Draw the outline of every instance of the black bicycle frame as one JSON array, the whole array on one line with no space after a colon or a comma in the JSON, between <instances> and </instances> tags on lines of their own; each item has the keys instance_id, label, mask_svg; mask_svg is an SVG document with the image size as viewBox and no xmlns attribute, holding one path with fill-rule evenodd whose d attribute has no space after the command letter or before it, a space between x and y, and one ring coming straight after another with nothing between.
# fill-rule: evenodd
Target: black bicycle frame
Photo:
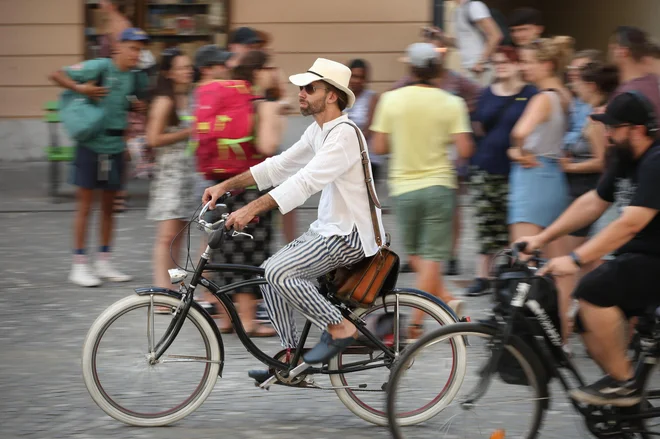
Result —
<instances>
[{"instance_id":1,"label":"black bicycle frame","mask_svg":"<svg viewBox=\"0 0 660 439\"><path fill-rule=\"evenodd\" d=\"M514 321L523 321L530 334L537 334L540 327L544 342L542 346L535 336L530 347L539 356L542 364L551 377L557 377L566 392L570 391L572 387L566 378L559 371L565 368L582 387L586 384L582 376L564 350L553 339L558 331L554 324L549 320L542 325L535 319L526 315L524 311L528 302L522 307L514 307L506 320L501 323L504 327L498 334L498 346L503 347L507 343L510 336L514 335L512 330ZM660 356L660 340L652 334L653 323L647 323L646 329L640 331L640 324L638 328L642 338L642 349L635 368L635 381L645 389ZM613 413L609 415L598 415L599 419L610 420L621 422L640 420L660 417L660 406L631 413ZM490 376L494 371L502 353L496 353L491 358L487 366L488 370L475 390L476 397L471 397L474 401L485 392L490 380ZM573 405L586 419L595 418L592 408L582 408L577 402L572 400ZM649 390L645 396L646 400L660 399L660 390ZM660 437L660 432L640 431L634 431ZM541 307L540 312L546 312Z\"/></svg>"},{"instance_id":2,"label":"black bicycle frame","mask_svg":"<svg viewBox=\"0 0 660 439\"><path fill-rule=\"evenodd\" d=\"M186 294L182 301L183 306L177 311L179 317L173 319L164 335L155 347L155 360L161 357L177 336L185 320L186 315L191 305L195 289L199 283L209 290L224 306L232 322L239 339L245 347L256 359L274 369L282 371L284 376L296 365L303 354L305 343L311 328L311 322L307 321L304 326L298 346L294 351L291 363L286 363L279 361L262 351L250 338L244 328L231 298L227 293L237 290L239 291L247 287L258 286L268 284L264 278L265 270L260 267L236 264L215 264L202 257L193 275ZM354 316L350 310L343 304L336 302L343 316L352 322L361 333L383 352L386 358L395 360L395 353L367 329L363 320ZM226 272L250 274L260 277L241 281L220 287L202 275L205 271L214 272ZM327 366L319 368L313 367L309 368L307 373L313 373L334 374L360 371L382 366L365 364L365 361L347 364L340 370L329 370Z\"/></svg>"}]
</instances>

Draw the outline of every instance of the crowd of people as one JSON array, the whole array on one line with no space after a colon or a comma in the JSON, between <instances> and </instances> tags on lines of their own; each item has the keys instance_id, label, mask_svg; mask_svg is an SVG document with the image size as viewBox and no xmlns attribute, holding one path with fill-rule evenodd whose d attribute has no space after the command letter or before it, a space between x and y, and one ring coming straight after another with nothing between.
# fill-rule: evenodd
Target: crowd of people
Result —
<instances>
[{"instance_id":1,"label":"crowd of people","mask_svg":"<svg viewBox=\"0 0 660 439\"><path fill-rule=\"evenodd\" d=\"M656 193L658 117L660 110L659 47L643 29L621 25L609 36L607 57L596 50L574 51L575 40L568 36L545 37L541 13L529 7L513 11L506 28L482 1L455 0L454 21L457 37L447 37L439 28L426 31L427 42L413 45L407 51L412 74L404 88L385 93L379 100L371 129L376 152L391 153L388 177L400 231L404 231L405 245L420 288L439 295L460 314L462 307L444 288L439 263L451 261L451 221L461 217L450 213L457 208L453 202L466 158L469 164L468 179L473 183L479 251L478 276L466 292L468 297L490 293L489 267L495 253L515 242L524 244L526 252L541 250L550 260L539 274L552 274L557 288L562 349L571 356L569 337L575 328L582 333L588 352L607 374L601 380L570 392L573 398L585 404L629 406L641 401L641 386L626 355L628 321L660 303L649 287L658 281L654 273L660 266L657 242L659 204ZM453 93L438 93L443 87L442 55L449 45L457 48L461 56L461 74L483 86L473 110L468 110L468 99L459 100L464 107L456 106ZM449 167L446 162L452 142L459 158ZM439 198L440 191L447 189L447 197Z\"/></svg>"},{"instance_id":2,"label":"crowd of people","mask_svg":"<svg viewBox=\"0 0 660 439\"><path fill-rule=\"evenodd\" d=\"M489 268L495 253L522 238L542 234L574 201L597 188L608 158L608 134L604 125L589 116L604 112L608 102L625 92L640 93L660 115L660 49L641 28L619 26L610 37L607 56L594 49L574 52L574 39L567 36L545 37L541 13L529 7L513 11L505 28L482 1L455 0L455 37L450 37L437 28L424 28L421 41L408 47L404 61L408 66L407 74L382 96L369 88L370 64L361 58L345 62L345 71L316 61L341 77L350 76L346 87L321 77L315 81L290 78L301 89L298 98L302 115L325 114L328 102L363 132L375 180L386 179L397 222L396 236L403 242L407 261L402 270L415 272L417 287L441 298L462 316L465 304L446 285L443 276L459 274L458 252L462 218L459 197L472 187L479 249L477 276L464 294L471 297L490 293ZM287 112L294 106L286 91L283 71L271 64L269 35L244 26L231 33L227 50L211 44L200 49L193 60L174 46L163 53L151 89L146 71L134 71L144 61L148 35L122 21L110 41L109 58L88 61L54 72L50 78L65 89L107 102L108 122L101 132L77 148L72 181L78 186L71 282L83 286L98 286L102 279L130 281L110 260L114 215L127 173L126 136L145 138L138 154L131 157L133 170L147 162L151 163L152 185L147 217L159 224L153 252L154 285L169 288L168 269L181 259L183 234L178 234L201 198L252 168L254 175L245 192L229 201L228 211L239 212L263 200L264 188L282 183L283 175L301 167L292 159L305 142L313 146L329 126L312 125L279 163L270 161L282 143ZM207 86L221 79L250 94L251 135L234 142L218 143L220 152L236 160L249 156L249 164L201 173L198 150L200 126L194 117ZM270 193L284 215L284 234L291 247L272 258L273 217L270 209L261 210L261 222L253 228L254 241L231 240L214 261L252 265L283 263L319 236L307 234L296 240L293 207L300 199L273 189ZM288 308L276 298L282 295L295 303L293 308L304 308L300 296L290 295L276 282L272 290L237 291L235 297L244 327L253 336L275 336L276 331L257 316L263 293L270 296L270 316L277 315L283 345L294 346L296 339ZM550 259L572 253L608 223L605 216L566 236L547 242L544 251ZM603 262L599 260L581 265L579 273L557 277L564 343L573 329L569 316L570 296L580 278ZM102 190L101 246L93 269L86 255L87 224L95 190ZM335 244L357 259L364 232L346 223L345 238ZM315 319L342 336L346 331L335 312L319 300L324 315ZM449 47L456 47L462 59L460 72L445 68L445 57ZM207 305L219 319L222 332L232 331L231 324L208 296ZM322 189L323 178L297 181L299 192ZM309 101L322 87L330 101ZM342 163L340 158L326 164L326 174ZM324 207L341 211L352 212L352 207L333 205ZM239 280L225 274L222 283Z\"/></svg>"},{"instance_id":3,"label":"crowd of people","mask_svg":"<svg viewBox=\"0 0 660 439\"><path fill-rule=\"evenodd\" d=\"M403 239L412 270L417 273L417 287L435 293L462 314L464 305L447 291L442 274L458 273L456 250L461 228L460 206L456 199L470 183L479 252L475 278L464 293L468 298L491 293L490 269L494 254L523 237L538 235L559 218L572 202L596 188L605 168L608 139L604 124L591 120L590 115L603 112L607 103L624 92L638 91L660 112L657 46L643 30L627 26L618 27L609 38L607 55L593 49L574 52L575 40L567 36L545 37L541 12L531 8L516 9L509 18L509 28L503 30L482 1L457 1L454 19L456 38L447 37L439 28L426 28L423 33L425 41L409 47L407 60L412 72L379 98L370 132L375 153L389 153L389 185L400 235ZM614 208L597 221L547 244L545 255L551 258L569 254L615 218ZM601 260L582 266L579 274L557 277L564 343L573 329L568 317L570 296L580 278L600 264ZM447 47L456 47L462 59L460 72L443 68ZM439 198L441 187L448 195ZM457 108L456 97L463 106Z\"/></svg>"}]
</instances>

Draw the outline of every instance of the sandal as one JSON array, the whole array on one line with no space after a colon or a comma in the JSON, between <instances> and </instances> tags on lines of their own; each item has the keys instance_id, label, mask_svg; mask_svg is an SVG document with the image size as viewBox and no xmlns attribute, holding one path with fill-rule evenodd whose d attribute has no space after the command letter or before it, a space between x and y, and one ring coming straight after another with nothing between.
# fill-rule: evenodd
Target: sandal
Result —
<instances>
[{"instance_id":1,"label":"sandal","mask_svg":"<svg viewBox=\"0 0 660 439\"><path fill-rule=\"evenodd\" d=\"M232 325L224 327L220 325L218 325L220 333L223 334L232 334L234 331L234 329Z\"/></svg>"},{"instance_id":2,"label":"sandal","mask_svg":"<svg viewBox=\"0 0 660 439\"><path fill-rule=\"evenodd\" d=\"M217 304L203 300L198 302L208 313L212 319L217 320L221 320L221 323L217 325L221 334L230 334L234 332L234 329L231 321L228 316L219 314L219 308Z\"/></svg>"},{"instance_id":3,"label":"sandal","mask_svg":"<svg viewBox=\"0 0 660 439\"><path fill-rule=\"evenodd\" d=\"M273 337L277 335L277 333L274 328L261 324L255 323L254 327L250 331L246 331L250 337L259 338Z\"/></svg>"},{"instance_id":4,"label":"sandal","mask_svg":"<svg viewBox=\"0 0 660 439\"><path fill-rule=\"evenodd\" d=\"M129 198L127 192L123 191L116 193L116 195L114 201L113 209L114 213L122 213L126 211L127 209L127 202Z\"/></svg>"},{"instance_id":5,"label":"sandal","mask_svg":"<svg viewBox=\"0 0 660 439\"><path fill-rule=\"evenodd\" d=\"M411 323L408 328L408 337L405 342L409 344L412 343L416 342L423 334L423 324L413 323Z\"/></svg>"}]
</instances>

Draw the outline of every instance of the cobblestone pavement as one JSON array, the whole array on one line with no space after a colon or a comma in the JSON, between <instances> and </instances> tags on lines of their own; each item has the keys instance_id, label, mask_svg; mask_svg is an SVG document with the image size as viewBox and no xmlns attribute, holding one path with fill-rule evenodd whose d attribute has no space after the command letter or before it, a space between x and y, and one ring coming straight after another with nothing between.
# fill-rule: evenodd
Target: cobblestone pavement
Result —
<instances>
[{"instance_id":1,"label":"cobblestone pavement","mask_svg":"<svg viewBox=\"0 0 660 439\"><path fill-rule=\"evenodd\" d=\"M0 438L194 438L287 438L298 437L321 438L385 438L390 436L386 429L371 426L350 413L332 392L274 387L269 393L256 389L246 375L246 370L260 366L240 344L235 335L225 336L226 354L225 372L209 398L196 412L168 428L137 428L124 425L110 418L98 409L89 396L82 381L80 363L82 341L93 320L111 303L132 293L133 287L150 284L150 258L155 225L145 220L145 210L133 209L120 216L114 254L119 266L136 277L128 284L108 283L97 289L83 289L68 284L66 280L70 266L71 212L29 213L0 213L0 262L3 284L0 294ZM586 437L585 430L556 383L553 387L553 403L541 437L554 438ZM465 279L471 277L475 251L474 235L467 233L462 242L461 253ZM595 368L575 341L579 365L589 380L598 376ZM469 313L476 317L482 316L489 305L487 298L469 299ZM494 408L487 416L515 421L515 414L500 408ZM299 214L300 231L312 219L314 212L308 209ZM258 342L269 352L279 351L275 339ZM401 285L413 286L412 275L401 275ZM386 226L395 234L392 215L386 217ZM466 229L471 231L469 210L466 215ZM394 239L394 249L400 251L400 242ZM439 433L421 437L444 437ZM93 230L90 243L97 242Z\"/></svg>"}]
</instances>

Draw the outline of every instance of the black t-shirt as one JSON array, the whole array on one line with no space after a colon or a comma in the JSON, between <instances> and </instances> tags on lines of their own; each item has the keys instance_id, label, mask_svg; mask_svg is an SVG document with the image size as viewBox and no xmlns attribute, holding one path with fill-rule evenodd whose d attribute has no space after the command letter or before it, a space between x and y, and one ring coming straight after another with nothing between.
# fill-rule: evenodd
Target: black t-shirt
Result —
<instances>
[{"instance_id":1,"label":"black t-shirt","mask_svg":"<svg viewBox=\"0 0 660 439\"><path fill-rule=\"evenodd\" d=\"M627 169L616 165L608 167L598 185L597 192L601 199L610 202L616 202L620 207L637 206L660 210L660 143L656 143L648 149L633 167ZM616 253L633 253L650 254L660 256L660 215L656 215L631 241L619 249Z\"/></svg>"}]
</instances>

